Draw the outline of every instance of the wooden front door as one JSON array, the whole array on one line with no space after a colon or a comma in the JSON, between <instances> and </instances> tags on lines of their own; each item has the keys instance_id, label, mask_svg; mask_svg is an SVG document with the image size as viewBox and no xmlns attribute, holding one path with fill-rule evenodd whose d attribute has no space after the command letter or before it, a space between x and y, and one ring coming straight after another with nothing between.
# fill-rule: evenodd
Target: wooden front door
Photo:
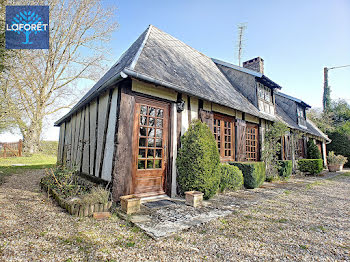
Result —
<instances>
[{"instance_id":1,"label":"wooden front door","mask_svg":"<svg viewBox=\"0 0 350 262\"><path fill-rule=\"evenodd\" d=\"M134 136L133 151L133 186L132 193L141 196L149 196L153 195L164 194L164 188L166 172L167 158L168 132L169 106L167 103L139 97L136 100L135 108L133 138Z\"/></svg>"}]
</instances>

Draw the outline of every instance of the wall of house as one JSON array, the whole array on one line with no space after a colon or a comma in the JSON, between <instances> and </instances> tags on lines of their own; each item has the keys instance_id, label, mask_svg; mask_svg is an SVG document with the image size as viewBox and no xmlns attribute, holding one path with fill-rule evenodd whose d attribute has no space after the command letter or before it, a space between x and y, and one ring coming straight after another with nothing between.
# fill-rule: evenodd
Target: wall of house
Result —
<instances>
[{"instance_id":1,"label":"wall of house","mask_svg":"<svg viewBox=\"0 0 350 262\"><path fill-rule=\"evenodd\" d=\"M258 107L258 102L256 88L256 81L255 77L249 74L236 70L217 64L218 67L223 73L227 78L232 85L238 90L253 104L257 107Z\"/></svg>"},{"instance_id":2,"label":"wall of house","mask_svg":"<svg viewBox=\"0 0 350 262\"><path fill-rule=\"evenodd\" d=\"M75 113L66 121L60 125L60 131L58 157L58 162L64 164L69 167L74 168L83 173L100 178L106 181L111 181L114 147L114 138L116 122L116 117L118 106L118 88L113 88L103 93L88 104L79 111Z\"/></svg>"}]
</instances>

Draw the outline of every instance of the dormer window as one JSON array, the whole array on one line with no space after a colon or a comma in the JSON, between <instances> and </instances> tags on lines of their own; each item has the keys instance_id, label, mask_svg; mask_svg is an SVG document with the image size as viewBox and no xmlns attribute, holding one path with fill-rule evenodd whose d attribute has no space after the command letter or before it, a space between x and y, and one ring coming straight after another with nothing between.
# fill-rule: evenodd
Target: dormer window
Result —
<instances>
[{"instance_id":1,"label":"dormer window","mask_svg":"<svg viewBox=\"0 0 350 262\"><path fill-rule=\"evenodd\" d=\"M258 83L258 95L259 99L261 99L267 102L271 102L272 104L272 97L270 88L267 87L260 83Z\"/></svg>"},{"instance_id":2,"label":"dormer window","mask_svg":"<svg viewBox=\"0 0 350 262\"><path fill-rule=\"evenodd\" d=\"M298 124L301 126L306 128L306 124L305 109L300 106L297 106L297 110Z\"/></svg>"},{"instance_id":3,"label":"dormer window","mask_svg":"<svg viewBox=\"0 0 350 262\"><path fill-rule=\"evenodd\" d=\"M268 87L267 87L260 83L257 83L257 87L258 101L259 110L269 114L274 114L274 107L272 93L271 89Z\"/></svg>"}]
</instances>

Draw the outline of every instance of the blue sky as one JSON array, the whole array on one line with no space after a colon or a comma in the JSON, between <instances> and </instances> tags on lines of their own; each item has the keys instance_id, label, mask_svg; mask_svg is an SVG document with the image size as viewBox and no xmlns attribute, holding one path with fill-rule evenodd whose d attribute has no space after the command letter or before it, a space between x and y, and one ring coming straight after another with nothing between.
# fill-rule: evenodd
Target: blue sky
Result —
<instances>
[{"instance_id":1,"label":"blue sky","mask_svg":"<svg viewBox=\"0 0 350 262\"><path fill-rule=\"evenodd\" d=\"M170 34L210 57L230 62L237 63L236 55L237 24L247 22L243 61L259 56L265 60L265 74L283 87L282 91L288 94L299 98L314 107L321 107L322 103L323 81L323 67L330 67L350 64L350 0L266 1L229 1L185 0L169 1L151 0L145 1L137 0L103 0L103 4L106 8L113 6L117 8L116 17L119 27L113 34L111 45L113 56L108 63L111 67L123 52L128 48L147 27L151 24ZM332 91L331 95L332 99L345 98L350 104L350 68L330 70L329 81ZM44 139L58 140L58 128L51 128L45 131ZM85 82L80 85L85 87L87 83Z\"/></svg>"},{"instance_id":2,"label":"blue sky","mask_svg":"<svg viewBox=\"0 0 350 262\"><path fill-rule=\"evenodd\" d=\"M247 60L259 56L265 60L265 74L283 87L282 91L289 94L300 98L314 107L321 107L323 82L323 67L329 67L350 64L350 0L308 1L208 1L203 0L171 1L112 1L105 0L103 4L117 6L117 20L119 24L119 28L113 35L112 45L116 60L147 27L150 23L172 35L210 57L221 59L230 62L238 63L235 56L237 32L237 24L247 22L243 60ZM330 71L329 79L332 90L332 98L346 98L350 103L350 67Z\"/></svg>"}]
</instances>

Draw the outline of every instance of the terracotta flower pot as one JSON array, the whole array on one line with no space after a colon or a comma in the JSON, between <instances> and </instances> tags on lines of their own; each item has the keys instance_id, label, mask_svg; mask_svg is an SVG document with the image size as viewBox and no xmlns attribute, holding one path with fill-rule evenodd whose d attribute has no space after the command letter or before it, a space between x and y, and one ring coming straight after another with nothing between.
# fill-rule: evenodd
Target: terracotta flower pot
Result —
<instances>
[{"instance_id":1,"label":"terracotta flower pot","mask_svg":"<svg viewBox=\"0 0 350 262\"><path fill-rule=\"evenodd\" d=\"M336 172L340 170L340 165L336 164L331 165L329 164L328 166L329 172Z\"/></svg>"}]
</instances>

